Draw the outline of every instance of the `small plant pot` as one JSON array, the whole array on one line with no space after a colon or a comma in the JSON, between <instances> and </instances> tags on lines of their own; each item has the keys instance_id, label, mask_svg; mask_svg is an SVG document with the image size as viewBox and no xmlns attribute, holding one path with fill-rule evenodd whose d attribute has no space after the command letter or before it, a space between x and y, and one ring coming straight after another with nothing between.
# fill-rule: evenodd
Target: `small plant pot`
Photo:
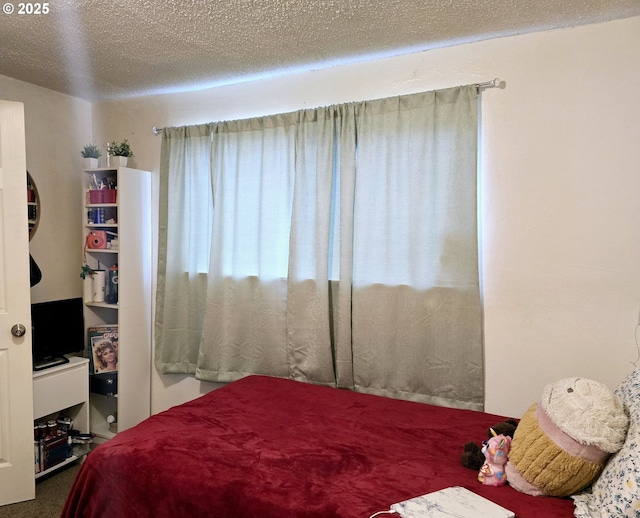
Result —
<instances>
[{"instance_id":1,"label":"small plant pot","mask_svg":"<svg viewBox=\"0 0 640 518\"><path fill-rule=\"evenodd\" d=\"M87 169L91 169L98 168L99 161L98 158L85 157L84 159L83 157L84 164L84 168Z\"/></svg>"},{"instance_id":2,"label":"small plant pot","mask_svg":"<svg viewBox=\"0 0 640 518\"><path fill-rule=\"evenodd\" d=\"M120 156L111 156L110 159L110 167L116 168L119 167L126 167L128 162L128 157Z\"/></svg>"}]
</instances>

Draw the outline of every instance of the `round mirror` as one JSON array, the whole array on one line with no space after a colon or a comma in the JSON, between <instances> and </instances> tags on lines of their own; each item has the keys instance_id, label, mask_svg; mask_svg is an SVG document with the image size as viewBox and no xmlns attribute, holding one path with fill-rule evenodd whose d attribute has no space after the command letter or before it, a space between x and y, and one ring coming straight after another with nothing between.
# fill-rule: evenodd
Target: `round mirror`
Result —
<instances>
[{"instance_id":1,"label":"round mirror","mask_svg":"<svg viewBox=\"0 0 640 518\"><path fill-rule=\"evenodd\" d=\"M29 240L31 240L37 229L40 217L40 199L36 185L28 171L27 172L27 193L28 215L28 220Z\"/></svg>"}]
</instances>

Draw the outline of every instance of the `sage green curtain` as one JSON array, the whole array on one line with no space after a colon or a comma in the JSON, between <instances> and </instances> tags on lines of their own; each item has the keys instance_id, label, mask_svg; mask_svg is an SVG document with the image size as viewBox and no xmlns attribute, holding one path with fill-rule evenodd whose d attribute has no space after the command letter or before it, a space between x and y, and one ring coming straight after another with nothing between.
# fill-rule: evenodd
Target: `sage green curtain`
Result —
<instances>
[{"instance_id":1,"label":"sage green curtain","mask_svg":"<svg viewBox=\"0 0 640 518\"><path fill-rule=\"evenodd\" d=\"M162 136L159 204L158 275L155 320L155 360L158 370L163 373L195 373L204 317L210 250L213 200L211 185L211 145L214 126L208 124L177 128L165 128Z\"/></svg>"},{"instance_id":2,"label":"sage green curtain","mask_svg":"<svg viewBox=\"0 0 640 518\"><path fill-rule=\"evenodd\" d=\"M483 401L483 376L482 329L479 283L477 223L477 93L474 87L465 87L382 100L361 105L358 111L358 156L354 197L352 293L352 344L354 383L358 390L401 398L480 409Z\"/></svg>"},{"instance_id":3,"label":"sage green curtain","mask_svg":"<svg viewBox=\"0 0 640 518\"><path fill-rule=\"evenodd\" d=\"M209 381L231 381L254 372L343 387L392 397L481 410L483 402L483 361L477 242L477 91L469 86L237 121L164 130L161 167L161 225L156 333L156 364L160 372L187 372ZM192 199L186 186L197 190Z\"/></svg>"},{"instance_id":4,"label":"sage green curtain","mask_svg":"<svg viewBox=\"0 0 640 518\"><path fill-rule=\"evenodd\" d=\"M205 319L196 375L201 380L232 381L250 373L259 373L287 377L289 373L286 336L286 275L289 247L288 243L295 171L296 114L286 114L268 117L220 123L213 144L213 186L215 195L207 298L205 308Z\"/></svg>"}]
</instances>

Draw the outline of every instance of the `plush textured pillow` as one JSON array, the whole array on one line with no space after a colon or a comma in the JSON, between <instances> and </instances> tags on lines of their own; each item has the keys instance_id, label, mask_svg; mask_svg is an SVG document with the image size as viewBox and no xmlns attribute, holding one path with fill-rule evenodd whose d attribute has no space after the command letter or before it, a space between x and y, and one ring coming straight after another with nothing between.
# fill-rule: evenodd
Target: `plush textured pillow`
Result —
<instances>
[{"instance_id":1,"label":"plush textured pillow","mask_svg":"<svg viewBox=\"0 0 640 518\"><path fill-rule=\"evenodd\" d=\"M622 401L630 418L630 425L623 448L610 458L602 473L594 483L590 491L573 496L576 507L574 514L579 518L631 517L636 518L640 515L640 368L636 368L620 385L615 392Z\"/></svg>"},{"instance_id":2,"label":"plush textured pillow","mask_svg":"<svg viewBox=\"0 0 640 518\"><path fill-rule=\"evenodd\" d=\"M620 450L626 438L629 420L621 399L602 383L584 378L575 377L560 380L545 387L540 403L532 405L522 418L514 434L508 461L505 469L509 483L515 489L534 496L543 495L563 497L575 494L591 484L599 476L611 454Z\"/></svg>"}]
</instances>

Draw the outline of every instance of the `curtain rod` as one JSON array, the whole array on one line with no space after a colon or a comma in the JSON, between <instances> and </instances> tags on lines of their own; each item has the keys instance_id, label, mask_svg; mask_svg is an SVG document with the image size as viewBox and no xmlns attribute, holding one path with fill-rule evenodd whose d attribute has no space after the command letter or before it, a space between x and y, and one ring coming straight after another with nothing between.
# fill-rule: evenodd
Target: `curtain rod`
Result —
<instances>
[{"instance_id":1,"label":"curtain rod","mask_svg":"<svg viewBox=\"0 0 640 518\"><path fill-rule=\"evenodd\" d=\"M475 83L474 85L477 90L489 88L500 87L500 81L499 77L487 82ZM163 132L164 128L154 126L152 129L152 133L155 135L159 135Z\"/></svg>"},{"instance_id":2,"label":"curtain rod","mask_svg":"<svg viewBox=\"0 0 640 518\"><path fill-rule=\"evenodd\" d=\"M474 85L478 90L480 89L489 88L500 87L501 82L499 78L496 78L491 81L477 83Z\"/></svg>"}]
</instances>

